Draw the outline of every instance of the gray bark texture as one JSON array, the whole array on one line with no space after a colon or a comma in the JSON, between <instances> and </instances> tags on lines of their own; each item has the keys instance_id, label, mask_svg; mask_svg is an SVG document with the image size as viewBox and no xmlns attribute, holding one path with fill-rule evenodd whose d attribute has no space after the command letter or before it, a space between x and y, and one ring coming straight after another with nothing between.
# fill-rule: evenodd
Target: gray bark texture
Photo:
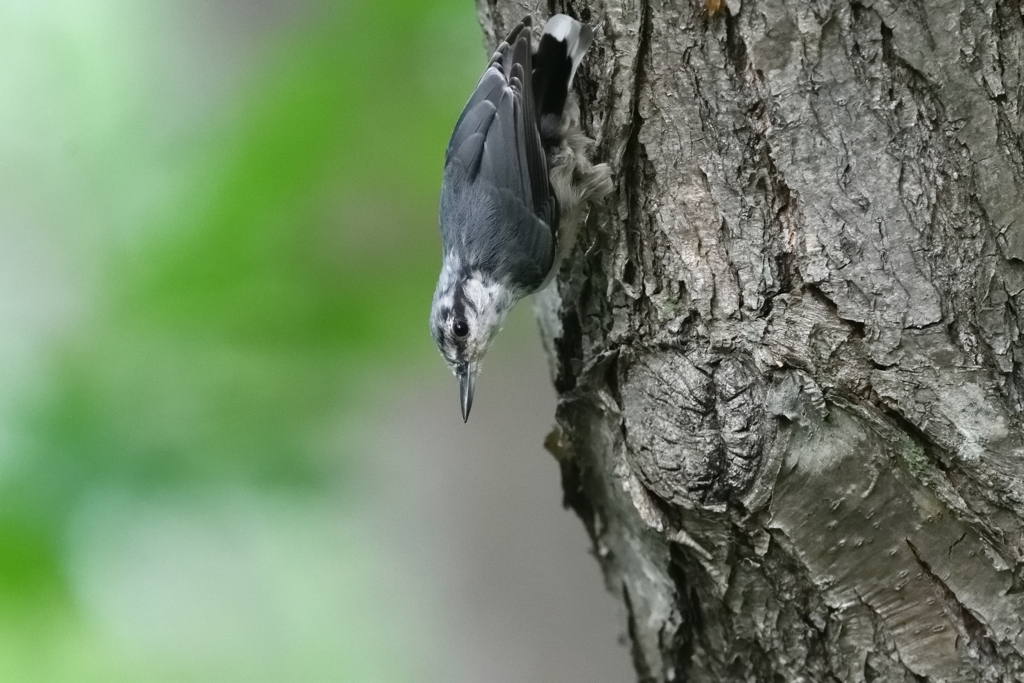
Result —
<instances>
[{"instance_id":1,"label":"gray bark texture","mask_svg":"<svg viewBox=\"0 0 1024 683\"><path fill-rule=\"evenodd\" d=\"M530 12L564 11L596 26L596 40L577 81L584 130L596 140L595 160L611 164L617 191L593 211L556 283L538 302L561 402L549 447L561 463L567 503L584 519L610 586L624 600L635 665L641 681L1024 681L1024 341L1024 24L1020 0L730 0L714 14L699 0L580 0L543 7L509 0L482 0L479 16L492 41Z\"/></svg>"}]
</instances>

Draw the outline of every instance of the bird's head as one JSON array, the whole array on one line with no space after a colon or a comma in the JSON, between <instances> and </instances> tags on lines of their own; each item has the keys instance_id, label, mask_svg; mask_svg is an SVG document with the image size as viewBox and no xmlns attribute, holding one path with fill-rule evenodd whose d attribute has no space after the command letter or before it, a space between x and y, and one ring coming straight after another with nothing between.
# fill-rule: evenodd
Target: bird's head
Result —
<instances>
[{"instance_id":1,"label":"bird's head","mask_svg":"<svg viewBox=\"0 0 1024 683\"><path fill-rule=\"evenodd\" d=\"M476 377L487 349L504 322L508 312L518 299L509 287L486 278L478 271L461 269L446 262L435 292L431 314L431 332L441 354L460 382L462 416L467 420L472 404Z\"/></svg>"}]
</instances>

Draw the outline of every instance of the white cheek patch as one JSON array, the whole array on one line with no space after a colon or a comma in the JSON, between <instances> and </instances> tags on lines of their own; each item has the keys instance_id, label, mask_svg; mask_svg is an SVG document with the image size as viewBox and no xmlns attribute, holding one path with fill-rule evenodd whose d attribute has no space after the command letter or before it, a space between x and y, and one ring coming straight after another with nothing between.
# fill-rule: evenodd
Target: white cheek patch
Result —
<instances>
[{"instance_id":1,"label":"white cheek patch","mask_svg":"<svg viewBox=\"0 0 1024 683\"><path fill-rule=\"evenodd\" d=\"M490 342L500 329L510 309L515 302L512 292L505 286L493 281L485 280L479 272L474 272L463 286L463 290L475 309L467 308L467 314L471 327L471 345L473 354L481 358Z\"/></svg>"},{"instance_id":2,"label":"white cheek patch","mask_svg":"<svg viewBox=\"0 0 1024 683\"><path fill-rule=\"evenodd\" d=\"M476 308L478 313L493 307L503 288L496 283L486 283L478 272L473 272L463 285L463 290L468 298Z\"/></svg>"}]
</instances>

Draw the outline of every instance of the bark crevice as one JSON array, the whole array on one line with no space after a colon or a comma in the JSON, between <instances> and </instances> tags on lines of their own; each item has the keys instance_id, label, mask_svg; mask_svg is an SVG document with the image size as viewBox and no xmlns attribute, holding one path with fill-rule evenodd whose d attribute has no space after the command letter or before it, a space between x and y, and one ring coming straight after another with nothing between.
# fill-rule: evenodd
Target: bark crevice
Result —
<instances>
[{"instance_id":1,"label":"bark crevice","mask_svg":"<svg viewBox=\"0 0 1024 683\"><path fill-rule=\"evenodd\" d=\"M713 17L703 3L660 0L558 0L548 5L599 26L597 42L578 77L583 124L616 177L617 193L592 212L576 250L538 306L560 399L549 447L561 463L567 503L582 516L610 586L624 597L636 665L644 681L1024 681L1024 341L1024 66L1024 21L1019 0L919 0L908 4L882 0L731 0ZM482 0L491 32L511 25L534 7L507 0Z\"/></svg>"}]
</instances>

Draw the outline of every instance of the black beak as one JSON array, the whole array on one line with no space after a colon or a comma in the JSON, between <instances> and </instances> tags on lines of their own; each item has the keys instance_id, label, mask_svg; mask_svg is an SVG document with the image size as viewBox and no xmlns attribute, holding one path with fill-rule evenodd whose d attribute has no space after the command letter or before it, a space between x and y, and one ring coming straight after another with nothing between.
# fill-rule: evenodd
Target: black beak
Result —
<instances>
[{"instance_id":1,"label":"black beak","mask_svg":"<svg viewBox=\"0 0 1024 683\"><path fill-rule=\"evenodd\" d=\"M461 406L464 422L468 422L468 417L472 406L475 383L475 364L468 363L461 366L458 373L460 386Z\"/></svg>"}]
</instances>

